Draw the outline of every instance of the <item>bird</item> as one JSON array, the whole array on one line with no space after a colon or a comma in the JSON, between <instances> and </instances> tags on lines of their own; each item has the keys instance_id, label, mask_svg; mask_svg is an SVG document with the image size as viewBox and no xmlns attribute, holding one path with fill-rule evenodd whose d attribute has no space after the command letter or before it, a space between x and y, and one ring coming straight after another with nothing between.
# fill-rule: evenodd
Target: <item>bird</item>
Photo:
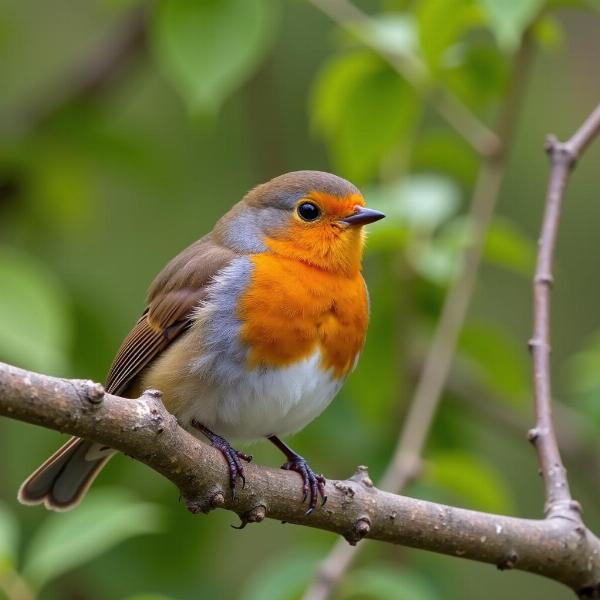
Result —
<instances>
[{"instance_id":1,"label":"bird","mask_svg":"<svg viewBox=\"0 0 600 600\"><path fill-rule=\"evenodd\" d=\"M370 310L368 292L361 270L365 234L362 226L384 218L384 213L366 207L363 195L352 183L336 175L319 171L295 171L278 176L252 189L219 220L210 233L190 245L168 263L150 285L145 310L120 347L109 370L105 386L108 393L136 399L145 389L160 389L166 409L174 415L182 427L219 450L228 464L231 493L235 499L236 486L246 484L243 464L253 457L234 448L229 441L244 442L267 438L287 457L281 468L297 472L302 477L303 503L308 502L307 514L326 501L324 476L316 474L305 459L280 439L301 430L328 406L356 365L364 345ZM116 451L91 440L73 437L24 481L17 495L23 505L44 504L49 510L69 510L79 503L96 477Z\"/></svg>"}]
</instances>

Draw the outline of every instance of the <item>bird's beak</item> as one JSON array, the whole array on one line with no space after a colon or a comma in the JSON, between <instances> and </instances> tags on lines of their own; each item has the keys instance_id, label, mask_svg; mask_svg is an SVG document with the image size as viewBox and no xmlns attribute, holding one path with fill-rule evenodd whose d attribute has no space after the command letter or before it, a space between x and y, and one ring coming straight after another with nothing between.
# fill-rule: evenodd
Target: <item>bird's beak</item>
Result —
<instances>
[{"instance_id":1,"label":"bird's beak","mask_svg":"<svg viewBox=\"0 0 600 600\"><path fill-rule=\"evenodd\" d=\"M385 214L379 211L359 206L356 206L354 214L340 220L341 223L344 223L350 226L360 226L375 222L385 217Z\"/></svg>"}]
</instances>

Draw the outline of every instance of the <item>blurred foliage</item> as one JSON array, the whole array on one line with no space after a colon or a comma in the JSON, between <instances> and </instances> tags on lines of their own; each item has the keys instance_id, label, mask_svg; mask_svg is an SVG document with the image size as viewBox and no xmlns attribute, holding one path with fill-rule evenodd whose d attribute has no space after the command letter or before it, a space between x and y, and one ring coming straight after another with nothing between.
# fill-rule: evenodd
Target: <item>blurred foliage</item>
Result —
<instances>
[{"instance_id":1,"label":"blurred foliage","mask_svg":"<svg viewBox=\"0 0 600 600\"><path fill-rule=\"evenodd\" d=\"M430 105L441 91L453 94L480 119L491 124L506 94L516 50L526 34L537 53L510 156L499 207L486 240L482 273L456 355L457 375L478 381L485 396L464 404L456 391L445 396L427 449L423 478L408 491L421 497L483 510L539 517L543 503L533 454L523 439L530 419L530 383L526 344L530 327L530 282L547 171L540 145L547 131L567 136L598 99L595 58L600 50L597 0L393 0L357 2L372 18L342 30L308 3L289 0L161 0L148 6L136 1L95 0L84 3L4 0L0 5L0 313L0 359L55 375L102 379L118 345L143 308L143 294L153 276L172 255L204 233L247 189L283 171L312 168L334 171L362 185L369 205L387 212L387 219L370 228L364 267L373 305L369 335L359 366L331 407L292 442L316 467L332 477L346 477L357 464L369 464L374 478L384 471L447 289L461 268L461 252L472 239L468 208L481 160ZM230 529L231 514L187 515L171 485L141 465L118 456L102 474L89 497L74 513L51 514L17 505L15 496L20 480L59 444L58 435L6 420L1 423L4 458L0 479L0 594L8 598L168 600L207 597L277 600L298 599L334 539L328 533L267 522L240 532ZM562 225L553 318L555 395L576 410L587 425L586 443L594 443L600 429L600 336L597 232L600 210L593 191L599 187L598 148L592 149L576 171ZM552 583L444 557L373 544L339 590L339 599L467 600L483 597L569 598L570 594ZM148 40L142 51L125 59L117 76L92 93L71 98L73 81L111 50L115 32L140 6L146 10ZM583 501L589 526L600 528L594 475L575 462L568 465L577 497ZM484 418L485 404L496 403L523 424L516 433ZM258 461L273 465L281 460L273 449L259 445L252 451ZM399 62L410 74L409 83L383 57Z\"/></svg>"},{"instance_id":2,"label":"blurred foliage","mask_svg":"<svg viewBox=\"0 0 600 600\"><path fill-rule=\"evenodd\" d=\"M160 527L160 507L151 504L133 501L125 491L118 490L114 491L105 488L95 492L79 510L48 518L37 531L29 546L23 569L24 576L38 588L65 572L90 560L120 542L134 536L158 531Z\"/></svg>"},{"instance_id":3,"label":"blurred foliage","mask_svg":"<svg viewBox=\"0 0 600 600\"><path fill-rule=\"evenodd\" d=\"M310 580L312 574L317 566L319 548L297 548L292 551L283 553L262 565L249 579L248 583L240 597L244 600L291 600L300 597L303 590Z\"/></svg>"},{"instance_id":4,"label":"blurred foliage","mask_svg":"<svg viewBox=\"0 0 600 600\"><path fill-rule=\"evenodd\" d=\"M596 333L585 341L583 347L571 357L565 368L567 375L570 390L577 405L581 407L600 427L600 373L597 365L600 358L600 333Z\"/></svg>"},{"instance_id":5,"label":"blurred foliage","mask_svg":"<svg viewBox=\"0 0 600 600\"><path fill-rule=\"evenodd\" d=\"M511 52L515 50L520 43L523 32L544 6L544 0L506 0L502 2L498 0L481 0L488 16L490 27L497 39L500 46L506 51Z\"/></svg>"},{"instance_id":6,"label":"blurred foliage","mask_svg":"<svg viewBox=\"0 0 600 600\"><path fill-rule=\"evenodd\" d=\"M12 359L29 368L42 371L63 372L68 371L68 345L71 334L71 325L66 295L56 278L43 263L9 249L0 250L0 279L2 283L2 294L0 294L0 354L9 355Z\"/></svg>"},{"instance_id":7,"label":"blurred foliage","mask_svg":"<svg viewBox=\"0 0 600 600\"><path fill-rule=\"evenodd\" d=\"M102 488L91 492L81 510L49 516L37 530L28 544L22 561L18 560L19 526L9 508L0 504L0 590L4 590L9 598L24 598L32 597L51 581L106 552L123 541L142 534L155 532L160 529L162 508L158 505L134 500L129 492L119 489Z\"/></svg>"},{"instance_id":8,"label":"blurred foliage","mask_svg":"<svg viewBox=\"0 0 600 600\"><path fill-rule=\"evenodd\" d=\"M442 597L433 588L425 575L389 567L380 567L374 566L360 569L353 573L344 584L340 597L345 600L435 600Z\"/></svg>"},{"instance_id":9,"label":"blurred foliage","mask_svg":"<svg viewBox=\"0 0 600 600\"><path fill-rule=\"evenodd\" d=\"M316 83L311 104L315 128L327 139L333 158L340 172L346 173L359 183L375 176L384 156L397 147L400 141L407 139L417 120L419 105L415 91L380 59L371 53L357 52L332 59L323 69ZM378 99L377 110L373 110L373 97Z\"/></svg>"},{"instance_id":10,"label":"blurred foliage","mask_svg":"<svg viewBox=\"0 0 600 600\"><path fill-rule=\"evenodd\" d=\"M255 67L264 54L267 40L272 36L274 29L274 6L266 0L208 0L201 2L190 2L186 0L165 0L156 8L155 25L152 36L158 60L166 76L172 79L191 111L213 112L218 109L225 97L235 90Z\"/></svg>"},{"instance_id":11,"label":"blurred foliage","mask_svg":"<svg viewBox=\"0 0 600 600\"><path fill-rule=\"evenodd\" d=\"M445 451L432 454L425 470L422 480L422 484L431 487L429 494L436 494L440 501L450 504L461 504L467 507L502 514L511 514L514 510L511 492L504 476L489 461L461 451Z\"/></svg>"}]
</instances>

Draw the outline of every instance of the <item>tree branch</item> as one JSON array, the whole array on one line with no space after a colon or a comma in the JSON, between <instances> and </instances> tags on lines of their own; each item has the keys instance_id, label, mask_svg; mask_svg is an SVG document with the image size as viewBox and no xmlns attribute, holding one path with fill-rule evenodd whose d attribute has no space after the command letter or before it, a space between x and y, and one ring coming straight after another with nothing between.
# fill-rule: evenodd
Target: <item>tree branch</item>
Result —
<instances>
[{"instance_id":1,"label":"tree branch","mask_svg":"<svg viewBox=\"0 0 600 600\"><path fill-rule=\"evenodd\" d=\"M546 493L545 514L549 517L562 517L580 521L580 506L572 500L566 473L559 451L552 418L552 399L550 377L550 291L552 284L552 266L562 203L569 174L576 161L600 130L600 104L574 135L566 143L560 143L554 135L547 138L546 148L551 160L551 169L544 217L539 242L539 249L533 285L533 335L529 344L532 355L536 423L529 433L529 438L536 447Z\"/></svg>"},{"instance_id":2,"label":"tree branch","mask_svg":"<svg viewBox=\"0 0 600 600\"><path fill-rule=\"evenodd\" d=\"M354 544L364 537L494 564L502 569L515 568L549 577L577 590L591 590L600 584L600 540L581 524L563 519L529 520L477 512L390 494L374 487L365 467L360 467L351 479L327 482L328 504L307 517L301 499L301 488L297 474L250 464L246 467L247 483L234 502L228 489L229 476L226 464L218 451L203 443L181 428L160 402L160 393L149 391L136 400L121 398L105 393L101 385L89 381L60 379L35 373L0 363L0 415L91 439L117 449L146 464L172 481L179 489L191 512L207 512L216 508L225 508L239 514L243 524L262 521L266 517L335 532Z\"/></svg>"}]
</instances>

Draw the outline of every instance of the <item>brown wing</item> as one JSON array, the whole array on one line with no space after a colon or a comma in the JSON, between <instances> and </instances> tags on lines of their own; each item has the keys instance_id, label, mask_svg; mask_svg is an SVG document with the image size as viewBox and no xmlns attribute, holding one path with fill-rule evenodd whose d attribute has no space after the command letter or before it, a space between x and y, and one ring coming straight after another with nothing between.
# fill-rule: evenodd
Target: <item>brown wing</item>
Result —
<instances>
[{"instance_id":1,"label":"brown wing","mask_svg":"<svg viewBox=\"0 0 600 600\"><path fill-rule=\"evenodd\" d=\"M152 284L149 293L147 308L123 342L112 364L107 378L106 389L111 394L123 394L145 367L163 351L175 338L189 327L193 321L193 310L205 298L207 285L215 274L234 259L237 254L213 242L209 234L180 253L161 271Z\"/></svg>"}]
</instances>

